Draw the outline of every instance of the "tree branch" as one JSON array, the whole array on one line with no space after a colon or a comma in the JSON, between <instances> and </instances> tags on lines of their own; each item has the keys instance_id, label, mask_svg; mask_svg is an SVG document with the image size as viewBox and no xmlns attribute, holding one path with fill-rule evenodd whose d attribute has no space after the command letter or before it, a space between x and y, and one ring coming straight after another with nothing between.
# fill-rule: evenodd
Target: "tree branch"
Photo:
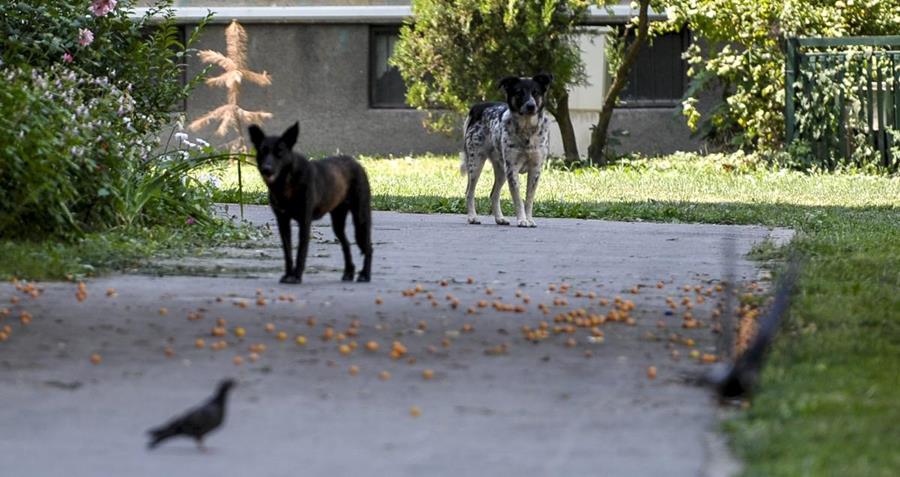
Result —
<instances>
[{"instance_id":1,"label":"tree branch","mask_svg":"<svg viewBox=\"0 0 900 477\"><path fill-rule=\"evenodd\" d=\"M636 39L627 49L624 57L618 67L612 84L605 97L603 106L600 112L598 122L592 131L591 144L589 148L589 158L593 164L605 164L604 154L607 144L609 123L619 95L626 85L629 72L636 61L639 52L648 35L649 25L648 11L650 0L640 0L638 20L638 31Z\"/></svg>"}]
</instances>

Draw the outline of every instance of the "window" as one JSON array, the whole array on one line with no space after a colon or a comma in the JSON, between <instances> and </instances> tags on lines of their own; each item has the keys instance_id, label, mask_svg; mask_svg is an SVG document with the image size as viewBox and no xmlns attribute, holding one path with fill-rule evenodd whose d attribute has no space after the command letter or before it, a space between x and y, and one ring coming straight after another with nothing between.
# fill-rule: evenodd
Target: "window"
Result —
<instances>
[{"instance_id":1,"label":"window","mask_svg":"<svg viewBox=\"0 0 900 477\"><path fill-rule=\"evenodd\" d=\"M405 102L406 92L406 87L397 68L388 63L399 36L399 27L393 26L391 27L371 27L370 42L370 62L369 69L370 107L375 108L410 108Z\"/></svg>"},{"instance_id":2,"label":"window","mask_svg":"<svg viewBox=\"0 0 900 477\"><path fill-rule=\"evenodd\" d=\"M648 44L642 46L637 59L630 72L627 85L620 95L620 107L671 107L679 104L685 89L687 65L681 56L690 43L690 35L686 29L680 32L670 32L652 39L652 46ZM631 32L629 38L633 38L635 33Z\"/></svg>"}]
</instances>

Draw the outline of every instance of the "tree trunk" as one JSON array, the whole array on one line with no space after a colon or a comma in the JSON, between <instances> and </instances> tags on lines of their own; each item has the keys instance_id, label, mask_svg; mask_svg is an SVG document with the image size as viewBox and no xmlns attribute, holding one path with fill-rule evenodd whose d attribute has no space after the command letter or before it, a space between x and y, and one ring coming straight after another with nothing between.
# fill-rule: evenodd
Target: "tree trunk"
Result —
<instances>
[{"instance_id":1,"label":"tree trunk","mask_svg":"<svg viewBox=\"0 0 900 477\"><path fill-rule=\"evenodd\" d=\"M569 97L567 92L557 98L555 111L552 112L557 121L559 128L564 149L565 161L570 162L578 161L580 158L574 128L571 120L568 103Z\"/></svg>"},{"instance_id":2,"label":"tree trunk","mask_svg":"<svg viewBox=\"0 0 900 477\"><path fill-rule=\"evenodd\" d=\"M640 4L639 9L638 34L633 43L627 47L626 53L618 67L612 84L606 95L599 117L598 122L592 130L591 141L588 152L589 160L596 165L602 165L606 164L605 150L607 145L608 128L619 94L625 87L630 70L637 58L638 53L648 34L648 9L650 0L639 0Z\"/></svg>"}]
</instances>

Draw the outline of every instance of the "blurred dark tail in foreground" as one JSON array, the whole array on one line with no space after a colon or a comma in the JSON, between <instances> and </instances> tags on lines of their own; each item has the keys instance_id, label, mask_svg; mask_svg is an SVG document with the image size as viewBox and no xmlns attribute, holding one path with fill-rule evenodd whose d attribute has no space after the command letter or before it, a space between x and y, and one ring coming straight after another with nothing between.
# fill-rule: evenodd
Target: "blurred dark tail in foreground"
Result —
<instances>
[{"instance_id":1,"label":"blurred dark tail in foreground","mask_svg":"<svg viewBox=\"0 0 900 477\"><path fill-rule=\"evenodd\" d=\"M758 321L758 331L752 342L730 367L726 365L714 369L707 377L707 382L714 385L721 398L729 399L742 397L750 394L756 384L767 351L778 331L790 306L790 302L799 273L799 260L794 256L789 262L786 273L778 280L772 305L769 309Z\"/></svg>"}]
</instances>

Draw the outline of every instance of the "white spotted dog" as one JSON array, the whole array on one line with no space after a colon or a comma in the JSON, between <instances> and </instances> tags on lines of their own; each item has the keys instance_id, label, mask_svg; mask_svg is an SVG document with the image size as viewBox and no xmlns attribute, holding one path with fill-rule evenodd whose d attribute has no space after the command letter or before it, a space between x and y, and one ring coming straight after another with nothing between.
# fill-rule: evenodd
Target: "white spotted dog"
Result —
<instances>
[{"instance_id":1,"label":"white spotted dog","mask_svg":"<svg viewBox=\"0 0 900 477\"><path fill-rule=\"evenodd\" d=\"M468 176L466 199L468 223L479 224L475 206L475 189L486 160L490 158L494 174L494 184L490 195L492 212L497 225L508 225L509 221L503 217L500 205L500 193L504 182L508 182L516 214L516 219L518 227L536 227L532 214L533 202L543 163L549 152L549 122L544 110L544 99L553 75L542 73L531 78L505 77L499 83L499 87L506 91L507 103L497 102L480 103L471 107L464 126L464 149L461 168ZM519 174L527 173L526 197L523 205L519 190Z\"/></svg>"}]
</instances>

